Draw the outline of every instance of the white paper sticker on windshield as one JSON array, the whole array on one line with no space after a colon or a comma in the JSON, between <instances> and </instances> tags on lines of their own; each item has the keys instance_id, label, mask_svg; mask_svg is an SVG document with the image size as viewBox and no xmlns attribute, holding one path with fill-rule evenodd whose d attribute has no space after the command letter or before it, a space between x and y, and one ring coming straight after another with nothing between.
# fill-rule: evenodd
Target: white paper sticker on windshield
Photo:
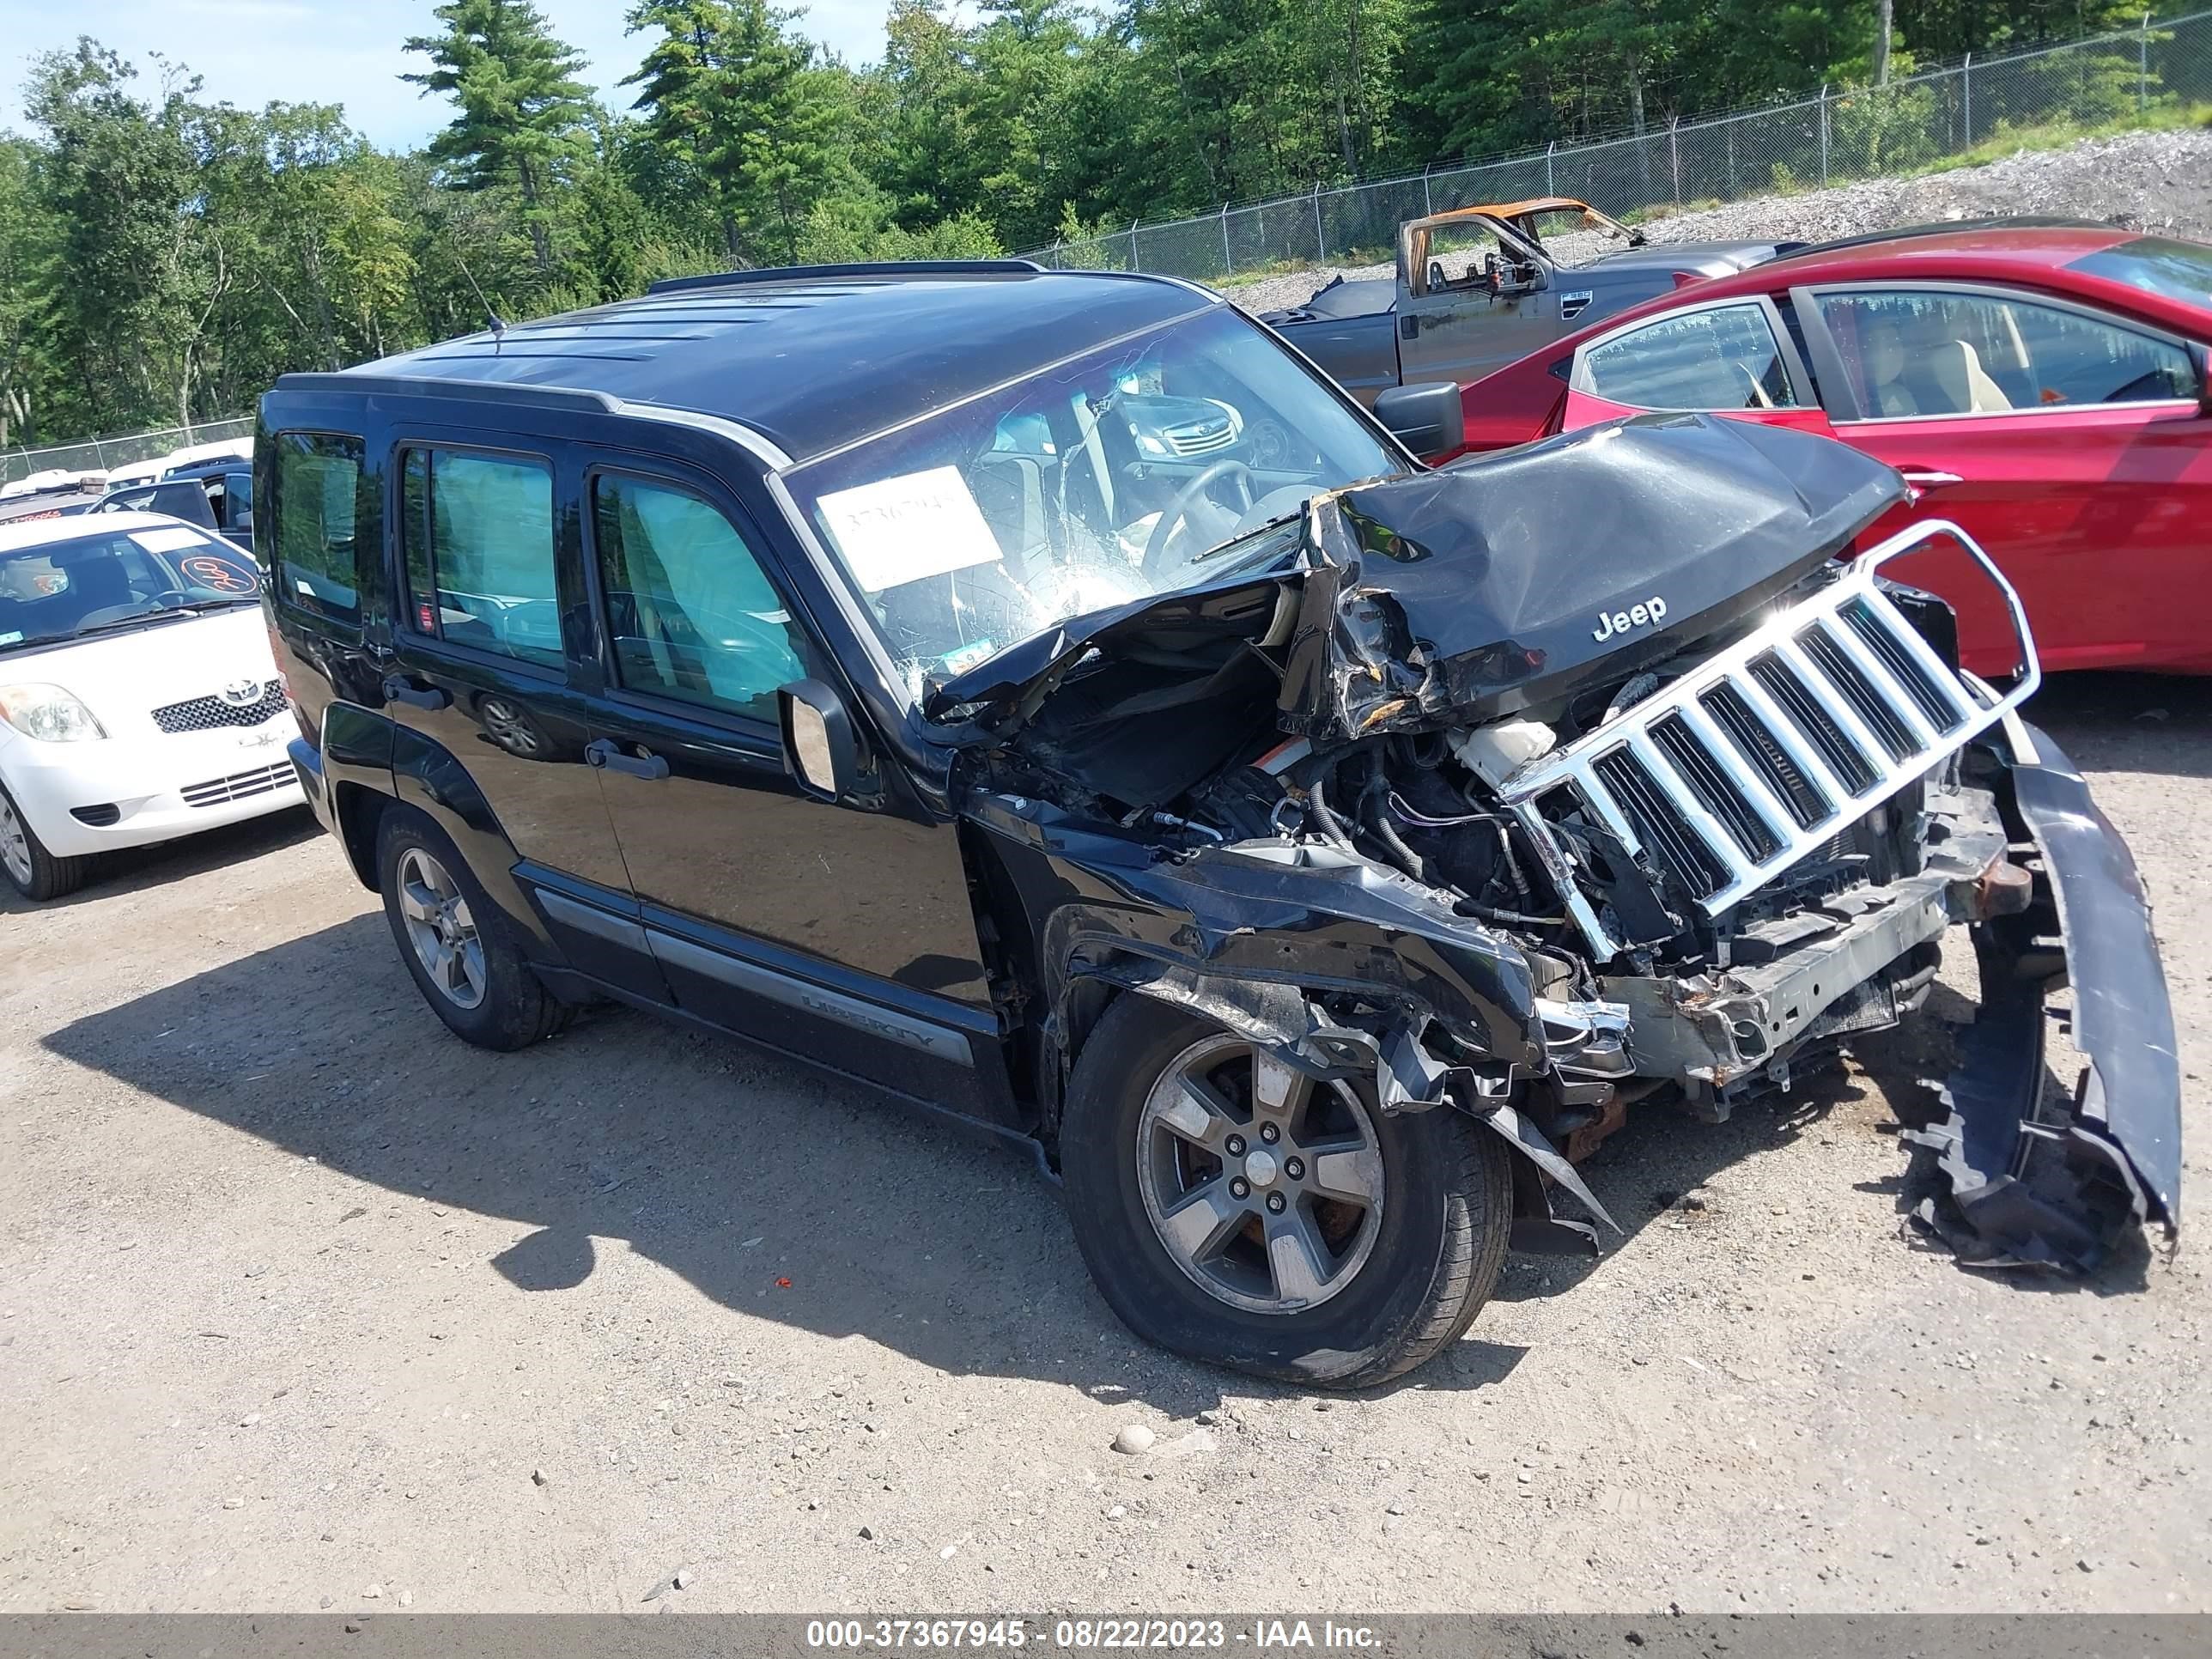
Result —
<instances>
[{"instance_id":1,"label":"white paper sticker on windshield","mask_svg":"<svg viewBox=\"0 0 2212 1659\"><path fill-rule=\"evenodd\" d=\"M860 587L871 593L947 572L994 562L1000 557L998 544L962 474L949 465L887 479L822 496L817 503L824 522Z\"/></svg>"},{"instance_id":2,"label":"white paper sticker on windshield","mask_svg":"<svg viewBox=\"0 0 2212 1659\"><path fill-rule=\"evenodd\" d=\"M206 538L197 532L179 527L162 527L129 532L131 539L149 552L162 553L204 544Z\"/></svg>"}]
</instances>

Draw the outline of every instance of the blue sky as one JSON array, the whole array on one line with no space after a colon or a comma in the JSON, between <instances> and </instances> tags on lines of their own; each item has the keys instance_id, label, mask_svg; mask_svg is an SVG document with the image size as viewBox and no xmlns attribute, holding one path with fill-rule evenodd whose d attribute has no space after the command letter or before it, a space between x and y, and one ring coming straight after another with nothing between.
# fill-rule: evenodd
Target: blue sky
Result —
<instances>
[{"instance_id":1,"label":"blue sky","mask_svg":"<svg viewBox=\"0 0 2212 1659\"><path fill-rule=\"evenodd\" d=\"M429 31L434 0L0 0L0 130L22 130L21 88L32 58L48 50L69 47L84 33L136 59L155 50L204 76L206 97L253 108L272 100L342 102L354 125L380 145L397 146L417 143L447 119L447 105L395 78L422 63L400 51L404 38ZM644 38L626 36L623 21L628 0L537 0L559 36L586 54L585 79L611 94L641 55ZM858 65L879 58L888 0L811 0L797 27Z\"/></svg>"}]
</instances>

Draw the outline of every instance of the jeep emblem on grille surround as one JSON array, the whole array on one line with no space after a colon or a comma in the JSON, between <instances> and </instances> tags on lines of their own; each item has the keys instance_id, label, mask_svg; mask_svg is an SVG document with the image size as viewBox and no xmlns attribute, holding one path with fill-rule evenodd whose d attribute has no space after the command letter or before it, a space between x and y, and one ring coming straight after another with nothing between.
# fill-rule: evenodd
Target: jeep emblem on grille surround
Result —
<instances>
[{"instance_id":1,"label":"jeep emblem on grille surround","mask_svg":"<svg viewBox=\"0 0 2212 1659\"><path fill-rule=\"evenodd\" d=\"M1656 595L1646 601L1637 603L1626 610L1601 614L1599 625L1593 632L1594 641L1603 641L1638 628L1656 625L1668 612L1664 599Z\"/></svg>"}]
</instances>

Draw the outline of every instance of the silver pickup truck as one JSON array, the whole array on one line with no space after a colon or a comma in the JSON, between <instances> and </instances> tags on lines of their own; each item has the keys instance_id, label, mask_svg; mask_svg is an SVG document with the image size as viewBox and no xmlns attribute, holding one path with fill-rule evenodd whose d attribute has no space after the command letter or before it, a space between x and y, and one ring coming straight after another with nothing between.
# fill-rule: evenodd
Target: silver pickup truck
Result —
<instances>
[{"instance_id":1,"label":"silver pickup truck","mask_svg":"<svg viewBox=\"0 0 2212 1659\"><path fill-rule=\"evenodd\" d=\"M1261 313L1261 318L1365 405L1394 386L1437 381L1472 382L1582 325L1662 294L1684 281L1738 271L1801 246L1784 241L1649 244L1643 234L1573 198L1547 198L1465 208L1407 222L1399 230L1395 276L1391 278L1333 281L1300 307Z\"/></svg>"}]
</instances>

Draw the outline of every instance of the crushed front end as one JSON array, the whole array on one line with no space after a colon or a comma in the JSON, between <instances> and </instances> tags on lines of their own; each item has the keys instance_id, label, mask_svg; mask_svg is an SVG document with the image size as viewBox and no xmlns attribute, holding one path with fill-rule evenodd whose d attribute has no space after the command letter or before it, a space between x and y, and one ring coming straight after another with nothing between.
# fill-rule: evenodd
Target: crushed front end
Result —
<instances>
[{"instance_id":1,"label":"crushed front end","mask_svg":"<svg viewBox=\"0 0 2212 1659\"><path fill-rule=\"evenodd\" d=\"M1788 432L1695 416L1600 428L1446 471L1339 492L1310 502L1291 568L1091 618L941 691L936 707L969 721L972 817L1005 840L1042 942L1033 991L1047 1006L1045 1083L1079 1039L1086 984L1168 999L1231 1028L1314 1076L1359 1079L1383 1111L1463 1110L1504 1134L1522 1158L1520 1245L1578 1249L1595 1231L1551 1210L1558 1189L1608 1221L1572 1168L1638 1105L1670 1103L1711 1121L1922 1006L1951 927L1968 928L1982 969L1983 1006L1941 1097L1899 1105L1928 1179L1920 1218L1970 1261L2087 1270L2139 1226L2178 1224L2179 1082L2171 1018L2144 898L2126 848L2063 756L2018 717L2039 677L2025 617L1997 568L1957 527L1929 522L1854 560L1837 556L1903 493L1896 473L1841 446ZM1885 573L1933 540L1963 547L2015 619L2019 671L2002 690L1959 670L1948 608ZM2070 982L2085 1074L2070 1105L2045 1098L2045 997Z\"/></svg>"}]
</instances>

